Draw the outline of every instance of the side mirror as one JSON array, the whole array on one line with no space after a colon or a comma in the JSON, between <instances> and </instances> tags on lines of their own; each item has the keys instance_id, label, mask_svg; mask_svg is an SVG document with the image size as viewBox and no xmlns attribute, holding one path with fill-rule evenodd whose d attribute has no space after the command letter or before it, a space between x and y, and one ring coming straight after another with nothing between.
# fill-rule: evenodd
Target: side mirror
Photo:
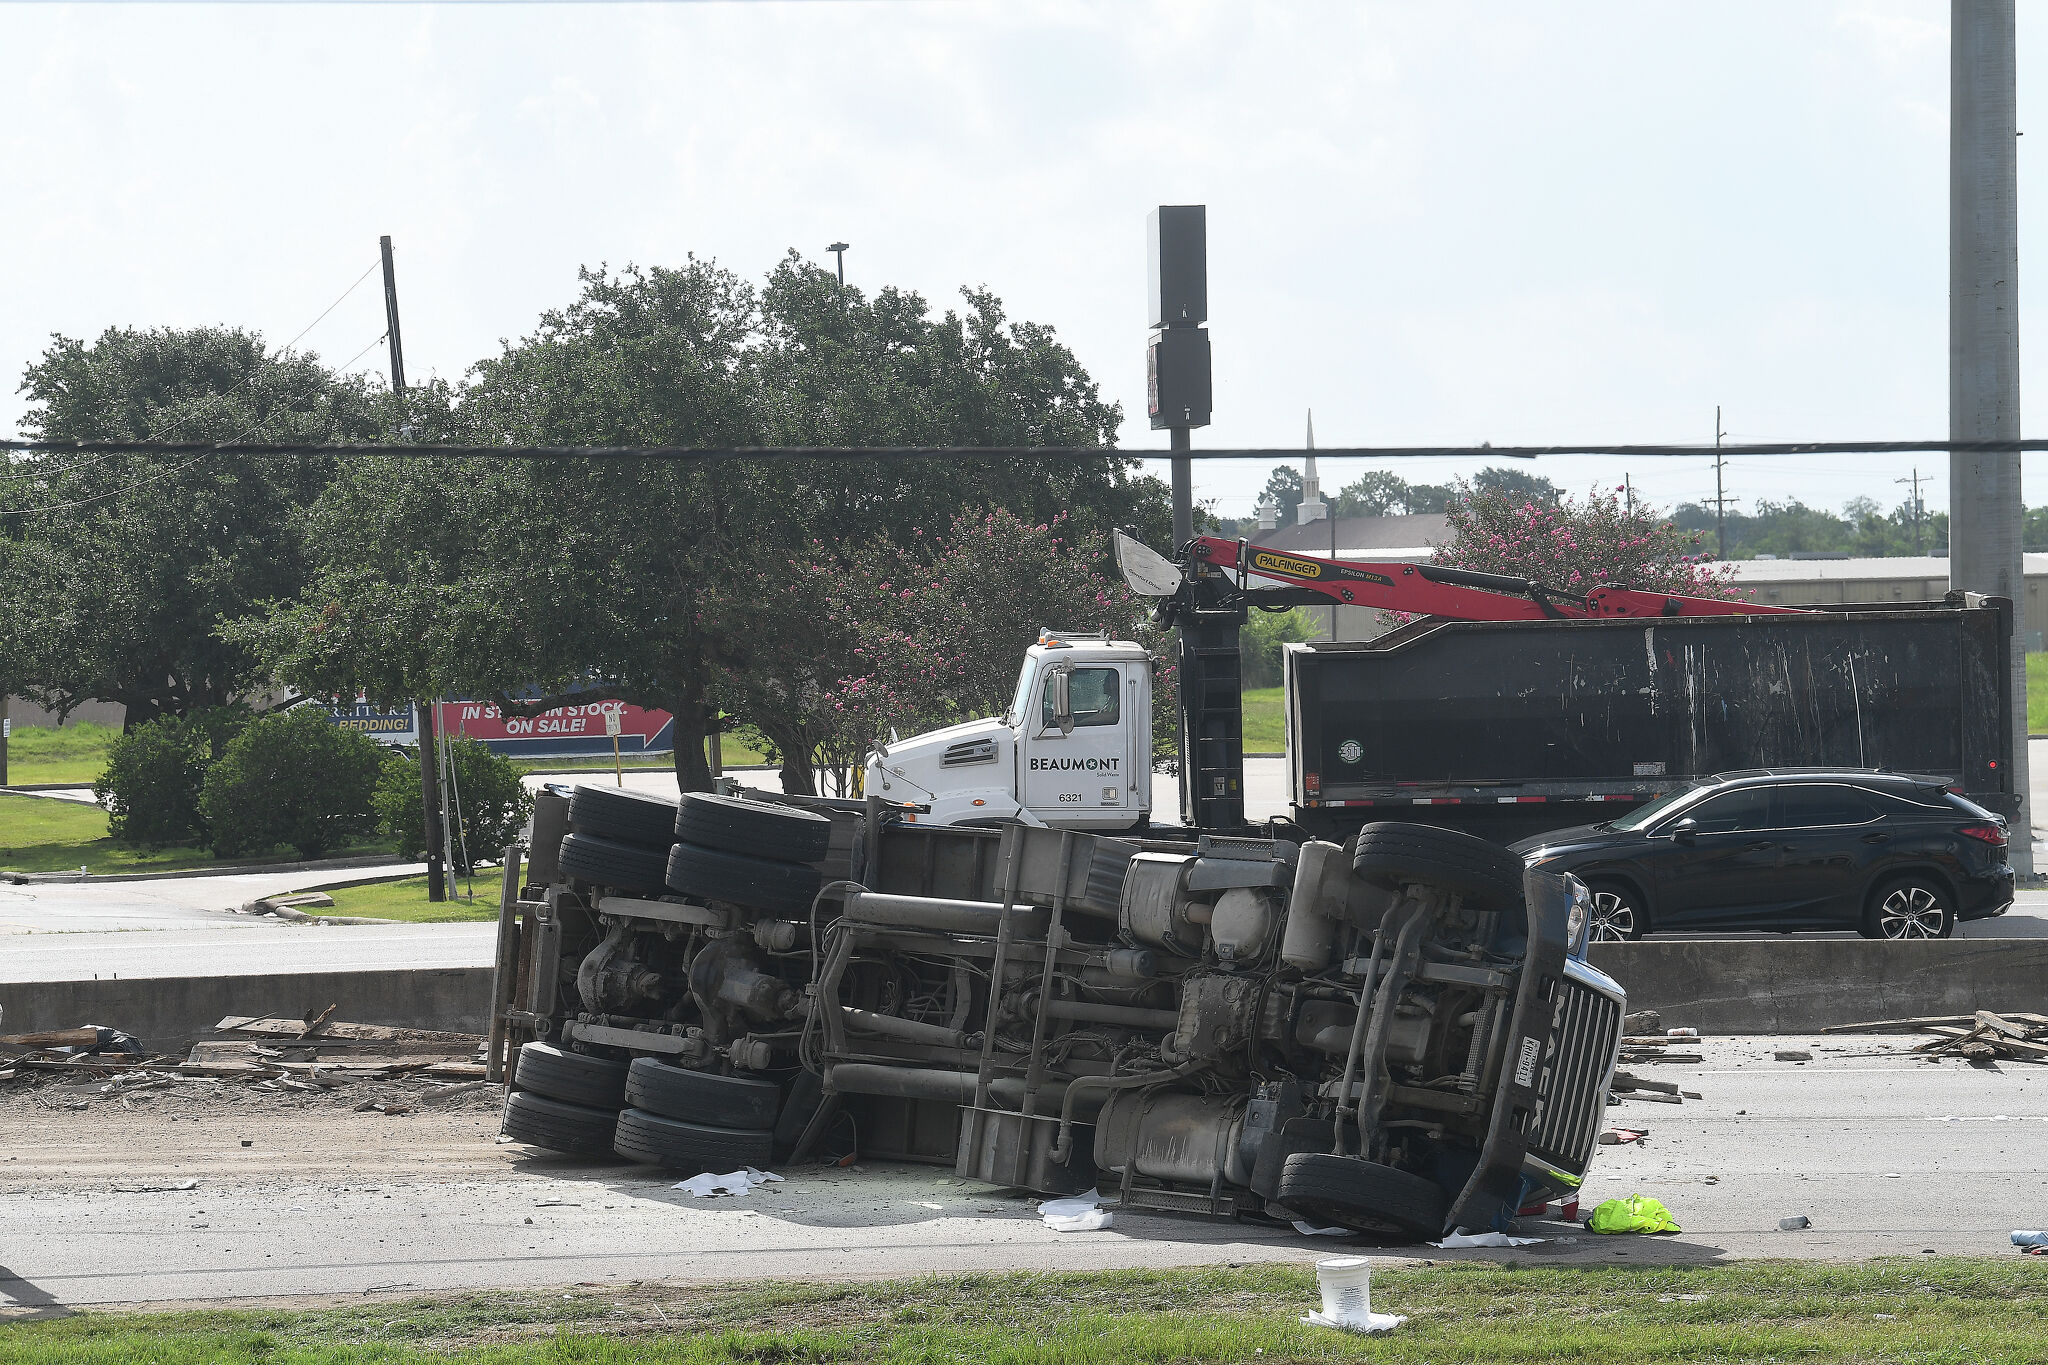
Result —
<instances>
[{"instance_id":1,"label":"side mirror","mask_svg":"<svg viewBox=\"0 0 2048 1365\"><path fill-rule=\"evenodd\" d=\"M1675 822L1671 827L1671 833L1676 840L1680 842L1690 844L1694 842L1698 832L1698 825L1697 820L1689 817Z\"/></svg>"},{"instance_id":2,"label":"side mirror","mask_svg":"<svg viewBox=\"0 0 2048 1365\"><path fill-rule=\"evenodd\" d=\"M1071 700L1071 674L1069 670L1061 669L1052 674L1054 718L1063 735L1070 735L1075 726Z\"/></svg>"}]
</instances>

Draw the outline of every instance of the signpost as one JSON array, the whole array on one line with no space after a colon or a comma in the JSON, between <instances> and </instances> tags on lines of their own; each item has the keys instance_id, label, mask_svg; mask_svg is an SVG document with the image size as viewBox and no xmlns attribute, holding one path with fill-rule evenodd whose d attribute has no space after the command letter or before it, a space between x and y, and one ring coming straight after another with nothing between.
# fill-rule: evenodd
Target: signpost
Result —
<instances>
[{"instance_id":1,"label":"signpost","mask_svg":"<svg viewBox=\"0 0 2048 1365\"><path fill-rule=\"evenodd\" d=\"M622 717L618 709L607 709L605 713L606 733L611 739L614 752L616 785L623 787L623 779L619 740L622 730Z\"/></svg>"},{"instance_id":2,"label":"signpost","mask_svg":"<svg viewBox=\"0 0 2048 1365\"><path fill-rule=\"evenodd\" d=\"M529 759L553 757L600 757L614 738L621 754L629 748L637 754L666 753L673 734L672 718L666 713L608 699L568 704L533 716L505 715L494 703L478 700L444 702L439 706L438 727L448 734L477 740L500 754ZM620 727L617 737L611 735L607 716L618 716Z\"/></svg>"}]
</instances>

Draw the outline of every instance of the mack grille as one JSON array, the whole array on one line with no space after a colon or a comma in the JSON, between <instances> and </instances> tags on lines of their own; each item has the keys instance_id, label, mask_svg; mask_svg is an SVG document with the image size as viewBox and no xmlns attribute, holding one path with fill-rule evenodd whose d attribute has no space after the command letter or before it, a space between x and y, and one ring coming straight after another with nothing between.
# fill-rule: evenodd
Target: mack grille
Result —
<instances>
[{"instance_id":1,"label":"mack grille","mask_svg":"<svg viewBox=\"0 0 2048 1365\"><path fill-rule=\"evenodd\" d=\"M1575 1174L1583 1174L1604 1115L1606 1091L1621 1032L1622 1006L1616 1001L1567 977L1559 990L1539 1089L1540 1110L1527 1135L1531 1154L1557 1168Z\"/></svg>"}]
</instances>

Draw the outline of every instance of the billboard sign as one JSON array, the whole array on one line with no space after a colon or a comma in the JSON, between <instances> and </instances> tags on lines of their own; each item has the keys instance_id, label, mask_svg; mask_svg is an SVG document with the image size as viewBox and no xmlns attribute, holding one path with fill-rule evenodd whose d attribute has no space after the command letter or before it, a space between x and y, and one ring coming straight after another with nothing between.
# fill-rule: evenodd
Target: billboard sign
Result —
<instances>
[{"instance_id":1,"label":"billboard sign","mask_svg":"<svg viewBox=\"0 0 2048 1365\"><path fill-rule=\"evenodd\" d=\"M318 708L330 716L337 728L361 733L380 743L395 745L413 745L418 741L414 711L411 705L395 711L380 710L360 698L353 706Z\"/></svg>"},{"instance_id":2,"label":"billboard sign","mask_svg":"<svg viewBox=\"0 0 2048 1365\"><path fill-rule=\"evenodd\" d=\"M618 745L622 753L668 752L673 746L670 714L609 700L561 706L534 716L506 716L490 701L459 700L440 703L437 717L442 734L476 739L498 752L516 756L602 756L612 752L612 723L616 717Z\"/></svg>"}]
</instances>

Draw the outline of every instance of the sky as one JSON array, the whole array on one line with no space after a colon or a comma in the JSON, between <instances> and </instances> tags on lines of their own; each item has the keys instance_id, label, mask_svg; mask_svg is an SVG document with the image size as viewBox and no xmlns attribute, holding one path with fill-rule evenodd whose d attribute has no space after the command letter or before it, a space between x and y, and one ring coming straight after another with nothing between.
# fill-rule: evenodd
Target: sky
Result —
<instances>
[{"instance_id":1,"label":"sky","mask_svg":"<svg viewBox=\"0 0 2048 1365\"><path fill-rule=\"evenodd\" d=\"M808 3L590 4L0 5L6 116L0 120L0 374L17 378L56 334L89 338L108 326L242 325L299 348L363 371L383 368L377 237L394 237L408 377L455 376L575 296L578 265L679 264L692 252L759 280L791 247L829 264L828 242L845 241L848 283L913 289L942 311L964 286L987 285L1017 317L1052 324L1125 414L1120 445L1164 449L1144 417L1145 214L1158 203L1207 204L1215 416L1197 446L1299 447L1312 408L1318 445L1712 441L1717 404L1730 440L1938 438L1946 432L1947 5L1937 0L1311 3L818 0ZM1725 479L1738 508L1791 497L1832 509L1859 495L1893 506L1917 467L1930 511L1948 505L1944 456L1731 459ZM2048 284L2027 265L2048 208L2048 119L2019 143L2023 403L2048 404ZM1623 482L1663 505L1712 497L1711 463L1573 458L1524 465L1575 492ZM2019 128L2048 101L2048 7L2019 7ZM1198 463L1195 493L1225 516L1249 513L1269 467ZM1477 464L1403 461L1403 478L1439 483ZM0 431L23 413L12 382L0 386ZM1326 491L1372 466L1324 461ZM2028 469L2028 502L2048 504L2048 473Z\"/></svg>"}]
</instances>

